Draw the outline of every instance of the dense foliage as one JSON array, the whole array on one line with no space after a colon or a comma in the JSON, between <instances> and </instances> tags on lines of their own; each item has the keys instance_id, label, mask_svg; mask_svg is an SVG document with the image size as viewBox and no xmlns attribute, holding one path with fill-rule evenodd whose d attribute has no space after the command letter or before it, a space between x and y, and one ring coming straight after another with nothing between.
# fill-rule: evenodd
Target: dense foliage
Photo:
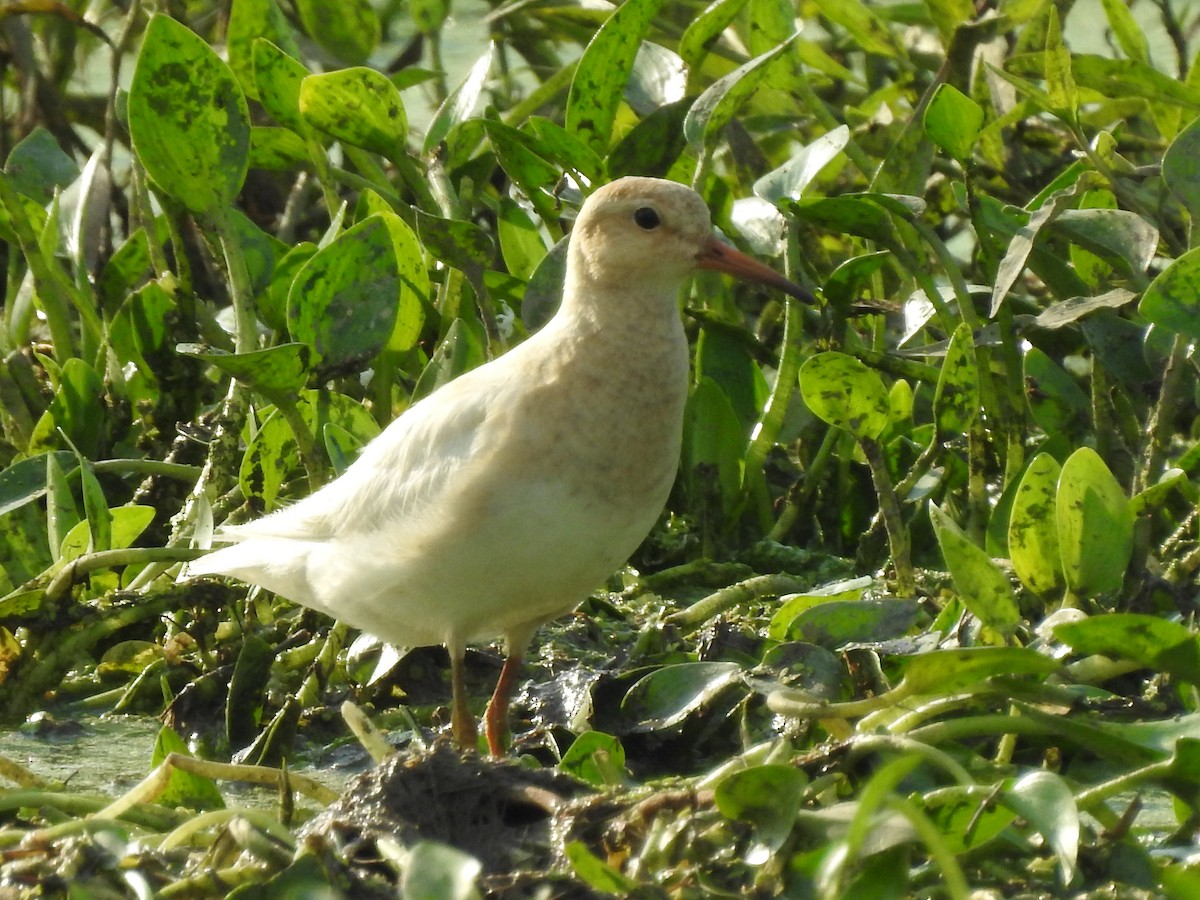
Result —
<instances>
[{"instance_id":1,"label":"dense foliage","mask_svg":"<svg viewBox=\"0 0 1200 900\"><path fill-rule=\"evenodd\" d=\"M125 778L139 778L170 753L252 763L288 800L277 816L224 807L225 770L174 756L161 781L117 802L40 776L34 735L27 764L1 759L0 889L72 890L72 896L203 896L276 877L278 893L326 881L353 896L396 882L413 896L529 895L796 896L1199 895L1200 730L1196 571L1200 564L1200 406L1192 344L1200 335L1200 65L1194 65L1196 10L1167 0L864 3L859 0L627 0L619 5L513 1L478 10L493 40L459 81L443 64L454 10L444 0L233 0L229 3L9 4L2 9L0 430L0 717L9 724L94 711L164 716L153 760L127 756ZM592 186L631 173L669 177L700 190L729 239L814 289L822 305L809 309L706 274L683 298L695 359L678 485L659 525L630 565L574 616L545 630L519 701L514 753L600 791L550 805L546 854L501 864L446 834L400 831L365 868L294 834L291 788L328 803L329 789L264 767L308 762L346 729L337 705L351 698L411 754L443 726L448 687L439 650L391 651L282 600L219 581L176 582L179 567L221 524L268 511L330 479L404 406L524 338L554 310L571 210ZM499 655L485 648L469 658L480 707Z\"/></svg>"}]
</instances>

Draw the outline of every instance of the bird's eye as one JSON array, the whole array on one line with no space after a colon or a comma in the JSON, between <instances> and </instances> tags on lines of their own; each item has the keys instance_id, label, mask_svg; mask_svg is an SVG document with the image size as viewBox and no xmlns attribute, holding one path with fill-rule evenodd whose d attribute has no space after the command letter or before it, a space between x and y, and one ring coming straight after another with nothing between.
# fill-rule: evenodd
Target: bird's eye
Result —
<instances>
[{"instance_id":1,"label":"bird's eye","mask_svg":"<svg viewBox=\"0 0 1200 900\"><path fill-rule=\"evenodd\" d=\"M652 207L641 207L636 210L634 214L634 222L641 228L645 230L653 230L661 224L661 220L659 214Z\"/></svg>"}]
</instances>

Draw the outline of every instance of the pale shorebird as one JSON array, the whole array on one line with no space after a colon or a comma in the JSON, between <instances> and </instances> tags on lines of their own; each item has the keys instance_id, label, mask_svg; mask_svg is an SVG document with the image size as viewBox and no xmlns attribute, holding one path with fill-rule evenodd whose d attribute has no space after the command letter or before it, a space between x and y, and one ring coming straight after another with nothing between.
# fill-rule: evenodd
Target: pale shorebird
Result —
<instances>
[{"instance_id":1,"label":"pale shorebird","mask_svg":"<svg viewBox=\"0 0 1200 900\"><path fill-rule=\"evenodd\" d=\"M541 330L509 352L463 375L409 408L372 441L342 475L307 498L250 523L224 528L218 537L237 542L190 563L189 575L225 574L263 587L403 647L446 644L452 663L452 732L463 749L476 747L476 726L463 690L463 660L467 642L504 636L508 653L484 719L490 753L502 755L510 692L530 638L541 624L574 608L633 553L660 515L676 474L689 378L689 350L679 311L679 288L698 267L761 282L808 301L811 295L768 267L720 242L713 234L708 210L699 195L685 186L654 178L626 177L598 189L585 201L571 232L561 308Z\"/></svg>"}]
</instances>

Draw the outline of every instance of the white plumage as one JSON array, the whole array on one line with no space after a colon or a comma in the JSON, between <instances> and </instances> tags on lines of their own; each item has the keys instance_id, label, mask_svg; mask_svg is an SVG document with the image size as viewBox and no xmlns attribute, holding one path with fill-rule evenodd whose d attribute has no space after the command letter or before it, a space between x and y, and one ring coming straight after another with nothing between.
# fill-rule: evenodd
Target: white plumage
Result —
<instances>
[{"instance_id":1,"label":"white plumage","mask_svg":"<svg viewBox=\"0 0 1200 900\"><path fill-rule=\"evenodd\" d=\"M542 330L506 354L461 376L409 408L380 434L341 476L302 501L247 524L225 528L218 537L237 542L191 563L189 575L226 574L263 587L404 647L445 643L452 657L454 733L461 745L474 747L474 720L467 711L460 668L466 642L504 635L509 654L487 714L489 748L501 754L508 695L527 642L538 625L573 608L624 562L650 530L664 505L677 469L690 356L678 309L678 289L696 267L712 268L763 281L808 300L807 294L771 270L716 241L704 202L687 187L653 178L623 178L596 191L585 203L572 230L562 306Z\"/></svg>"}]
</instances>

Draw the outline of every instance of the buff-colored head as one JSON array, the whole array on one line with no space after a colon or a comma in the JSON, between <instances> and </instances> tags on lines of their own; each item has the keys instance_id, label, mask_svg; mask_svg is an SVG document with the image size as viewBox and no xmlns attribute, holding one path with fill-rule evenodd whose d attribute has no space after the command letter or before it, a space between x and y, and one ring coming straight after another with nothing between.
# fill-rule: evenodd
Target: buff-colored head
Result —
<instances>
[{"instance_id":1,"label":"buff-colored head","mask_svg":"<svg viewBox=\"0 0 1200 900\"><path fill-rule=\"evenodd\" d=\"M568 274L574 283L599 289L613 288L674 291L699 267L726 272L743 279L765 283L811 303L811 295L773 270L726 245L714 237L709 211L702 198L688 187L662 179L642 177L624 177L597 189L585 202L572 229Z\"/></svg>"}]
</instances>

